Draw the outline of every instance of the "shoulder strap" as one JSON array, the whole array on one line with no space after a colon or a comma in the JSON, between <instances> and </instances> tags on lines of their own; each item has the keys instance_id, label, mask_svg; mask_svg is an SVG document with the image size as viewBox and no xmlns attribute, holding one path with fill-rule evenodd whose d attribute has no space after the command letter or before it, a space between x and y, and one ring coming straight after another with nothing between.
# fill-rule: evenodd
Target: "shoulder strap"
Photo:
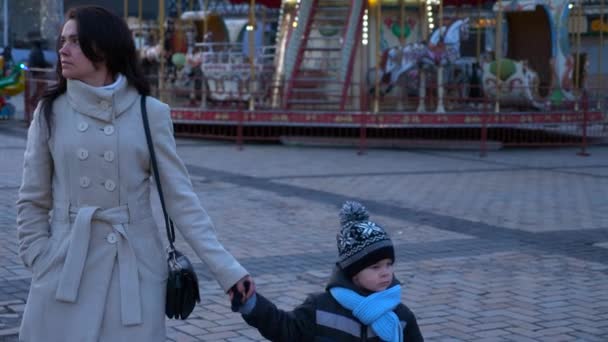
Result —
<instances>
[{"instance_id":1,"label":"shoulder strap","mask_svg":"<svg viewBox=\"0 0 608 342\"><path fill-rule=\"evenodd\" d=\"M175 233L174 228L174 223L169 217L167 212L162 189L154 147L152 140L146 107L146 95L141 95L141 111L149 153L154 176L163 212L167 236L169 241L170 249L174 250Z\"/></svg>"}]
</instances>

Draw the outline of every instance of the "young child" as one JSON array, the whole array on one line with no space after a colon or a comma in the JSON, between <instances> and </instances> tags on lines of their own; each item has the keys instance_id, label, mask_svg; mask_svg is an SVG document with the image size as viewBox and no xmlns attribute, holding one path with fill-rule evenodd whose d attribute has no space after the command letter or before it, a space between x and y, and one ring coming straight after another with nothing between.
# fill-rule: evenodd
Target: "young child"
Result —
<instances>
[{"instance_id":1,"label":"young child","mask_svg":"<svg viewBox=\"0 0 608 342\"><path fill-rule=\"evenodd\" d=\"M286 312L277 308L273 303L259 293L253 295L240 309L244 319L250 325L258 329L263 336L272 341L290 342L299 341L424 341L414 314L401 301L401 287L393 272L393 265L395 258L393 244L384 229L370 220L365 208L357 202L345 202L340 213L341 230L337 237L339 257L325 292L309 296L303 303L290 312Z\"/></svg>"}]
</instances>

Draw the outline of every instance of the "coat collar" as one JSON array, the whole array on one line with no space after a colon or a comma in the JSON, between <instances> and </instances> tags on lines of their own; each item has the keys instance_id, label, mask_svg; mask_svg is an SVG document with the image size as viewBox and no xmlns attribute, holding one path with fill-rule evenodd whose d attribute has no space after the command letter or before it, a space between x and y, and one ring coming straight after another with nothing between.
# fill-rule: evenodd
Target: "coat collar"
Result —
<instances>
[{"instance_id":1,"label":"coat collar","mask_svg":"<svg viewBox=\"0 0 608 342\"><path fill-rule=\"evenodd\" d=\"M101 87L94 87L80 81L67 79L67 98L69 103L74 110L78 112L106 122L110 122L123 113L138 99L139 95L136 89L129 85L124 75L112 89Z\"/></svg>"}]
</instances>

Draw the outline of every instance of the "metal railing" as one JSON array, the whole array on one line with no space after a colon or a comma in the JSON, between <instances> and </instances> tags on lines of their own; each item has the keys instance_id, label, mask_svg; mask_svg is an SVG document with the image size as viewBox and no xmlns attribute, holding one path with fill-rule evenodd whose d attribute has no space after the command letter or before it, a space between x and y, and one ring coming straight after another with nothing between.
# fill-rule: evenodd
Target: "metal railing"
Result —
<instances>
[{"instance_id":1,"label":"metal railing","mask_svg":"<svg viewBox=\"0 0 608 342\"><path fill-rule=\"evenodd\" d=\"M381 143L386 145L412 147L438 147L467 146L478 149L483 156L489 150L506 146L579 146L584 155L588 145L606 142L608 135L608 91L600 89L588 89L576 100L563 100L544 109L515 104L511 107L502 106L500 112L495 112L494 100L482 97L475 98L458 96L458 92L463 90L461 85L446 85L446 113L435 113L436 95L434 91L429 91L425 101L428 111L415 112L420 99L416 96L404 96L398 92L386 94L383 98L378 113L372 113L370 106L372 96L367 90L367 84L350 84L346 109L342 112L331 106L322 107L316 104L314 108L303 105L286 111L280 104L274 107L270 100L272 91L282 92L283 84L274 85L269 80L253 92L244 84L229 101L208 100L205 108L201 108L205 77L192 78L187 86L173 86L166 90L176 130L175 134L230 139L240 144L249 140L274 140L301 138L350 141L362 151ZM29 121L38 100L48 85L53 83L54 70L28 70L24 97L25 119ZM256 102L255 112L248 110L247 101L251 95ZM158 88L152 93L158 97ZM319 96L317 91L309 96Z\"/></svg>"}]
</instances>

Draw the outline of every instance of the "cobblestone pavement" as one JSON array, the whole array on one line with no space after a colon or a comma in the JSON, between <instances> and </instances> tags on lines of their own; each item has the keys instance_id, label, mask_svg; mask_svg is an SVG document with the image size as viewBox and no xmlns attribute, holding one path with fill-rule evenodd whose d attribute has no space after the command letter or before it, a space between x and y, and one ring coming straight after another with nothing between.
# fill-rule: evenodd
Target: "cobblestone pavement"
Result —
<instances>
[{"instance_id":1,"label":"cobblestone pavement","mask_svg":"<svg viewBox=\"0 0 608 342\"><path fill-rule=\"evenodd\" d=\"M427 341L606 341L608 337L608 146L592 147L590 157L578 157L575 149L513 149L490 152L486 158L479 158L477 151L373 150L360 156L350 149L288 147L272 145L248 145L240 152L233 144L179 139L179 152L187 164L197 193L215 223L220 239L254 276L259 290L285 309L292 309L310 293L322 290L336 256L335 237L338 227L337 212L345 199L359 200L367 206L374 220L387 228L397 246L396 274L404 285L403 300L416 314ZM21 266L17 256L14 203L20 179L25 130L13 124L0 123L0 288L0 341L17 341L16 336L29 285L30 273ZM198 263L203 301L188 321L168 321L168 341L264 341L262 337L228 309L228 300L203 264Z\"/></svg>"}]
</instances>

